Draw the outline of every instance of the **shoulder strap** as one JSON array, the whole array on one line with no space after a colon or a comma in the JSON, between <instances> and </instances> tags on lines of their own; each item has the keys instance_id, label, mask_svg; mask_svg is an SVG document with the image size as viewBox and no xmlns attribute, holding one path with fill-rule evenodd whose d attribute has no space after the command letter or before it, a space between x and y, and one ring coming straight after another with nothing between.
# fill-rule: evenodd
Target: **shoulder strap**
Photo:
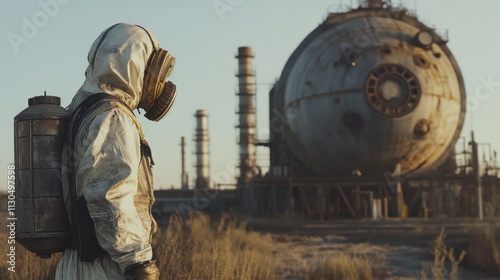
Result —
<instances>
[{"instance_id":1,"label":"shoulder strap","mask_svg":"<svg viewBox=\"0 0 500 280\"><path fill-rule=\"evenodd\" d=\"M74 161L74 147L76 135L84 118L88 116L92 119L104 112L115 108L119 108L130 116L136 125L140 135L141 143L145 141L141 126L130 108L117 97L106 93L98 93L90 96L81 103L73 113L73 114L68 127L66 140L69 154L67 155ZM73 200L76 199L75 177L74 175L75 169L68 169L68 176L70 188L69 192Z\"/></svg>"},{"instance_id":2,"label":"shoulder strap","mask_svg":"<svg viewBox=\"0 0 500 280\"><path fill-rule=\"evenodd\" d=\"M137 119L130 108L122 101L117 97L113 95L105 93L97 93L86 98L77 108L73 113L68 129L67 142L69 146L73 148L76 135L81 123L87 114L91 113L90 118L91 119L95 118L98 115L110 109L119 108L129 115L134 122L139 131L141 139L144 139L144 137L141 126Z\"/></svg>"},{"instance_id":3,"label":"shoulder strap","mask_svg":"<svg viewBox=\"0 0 500 280\"><path fill-rule=\"evenodd\" d=\"M102 102L97 104L93 107L89 109L90 113L88 117L91 121L93 119L98 115L108 110L115 108L119 108L129 115L134 122L137 128L140 135L141 143L141 159L144 152L151 160L152 165L154 165L154 161L152 155L151 150L147 141L146 141L140 124L135 116L128 106L122 102L117 98L113 96L115 99L108 102ZM84 112L80 121L80 123L83 119L84 114L85 116L89 112ZM73 133L73 139L76 135L76 130ZM77 123L76 129L81 125L82 124Z\"/></svg>"}]
</instances>

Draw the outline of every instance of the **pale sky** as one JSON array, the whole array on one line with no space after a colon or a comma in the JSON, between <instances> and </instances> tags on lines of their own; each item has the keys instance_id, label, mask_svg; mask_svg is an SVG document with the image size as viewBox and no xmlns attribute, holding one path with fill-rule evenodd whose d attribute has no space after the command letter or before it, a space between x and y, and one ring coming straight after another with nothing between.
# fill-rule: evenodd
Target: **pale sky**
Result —
<instances>
[{"instance_id":1,"label":"pale sky","mask_svg":"<svg viewBox=\"0 0 500 280\"><path fill-rule=\"evenodd\" d=\"M0 12L0 48L1 52L0 82L4 99L1 103L0 127L3 139L0 151L0 165L5 171L0 173L2 182L6 182L7 165L13 162L13 117L27 107L27 98L46 93L62 97L62 105L66 106L83 82L88 50L95 39L104 29L118 22L138 23L153 32L163 48L169 50L178 60L171 79L178 87L178 97L172 109L164 119L156 124L139 115L147 138L152 147L156 164L154 170L156 188L168 188L180 185L180 137L186 136L191 186L194 179L194 149L193 138L195 126L194 112L199 108L208 111L212 177L220 183L233 182L237 172L235 166L238 156L235 125L237 120L235 113L237 99L235 98L237 62L234 56L239 46L251 46L256 56L254 63L257 78L258 130L263 139L268 132L268 90L280 74L288 58L301 41L314 29L339 2L350 3L351 1L318 0L314 1L284 0L218 0L188 1L175 0L151 1L95 1L60 0L20 1L8 0L3 2ZM420 20L448 31L450 41L448 45L458 62L465 80L468 98L477 101L469 104L469 113L462 134L469 135L473 126L478 142L490 142L495 149L500 149L500 69L500 40L498 15L500 0L467 1L463 0L420 0L406 1L409 8L415 9ZM262 165L268 165L265 150L259 150Z\"/></svg>"}]
</instances>

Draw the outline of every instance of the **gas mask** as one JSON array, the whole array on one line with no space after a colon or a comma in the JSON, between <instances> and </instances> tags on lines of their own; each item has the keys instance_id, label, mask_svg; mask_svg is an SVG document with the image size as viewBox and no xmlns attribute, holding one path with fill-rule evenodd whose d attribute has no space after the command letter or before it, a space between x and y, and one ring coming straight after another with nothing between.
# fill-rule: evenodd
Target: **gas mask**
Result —
<instances>
[{"instance_id":1,"label":"gas mask","mask_svg":"<svg viewBox=\"0 0 500 280\"><path fill-rule=\"evenodd\" d=\"M154 50L150 57L146 67L144 78L141 100L138 106L146 111L145 117L153 121L159 121L170 109L176 97L176 85L167 80L173 70L175 63L175 58L171 56L169 52L160 48Z\"/></svg>"},{"instance_id":2,"label":"gas mask","mask_svg":"<svg viewBox=\"0 0 500 280\"><path fill-rule=\"evenodd\" d=\"M138 25L137 26L143 29L148 35L154 48L155 48L150 56L145 70L141 100L138 106L146 111L145 117L153 121L159 121L170 109L176 97L176 85L167 80L173 70L176 61L175 57L171 56L169 52L161 48L156 47L150 33L144 28Z\"/></svg>"}]
</instances>

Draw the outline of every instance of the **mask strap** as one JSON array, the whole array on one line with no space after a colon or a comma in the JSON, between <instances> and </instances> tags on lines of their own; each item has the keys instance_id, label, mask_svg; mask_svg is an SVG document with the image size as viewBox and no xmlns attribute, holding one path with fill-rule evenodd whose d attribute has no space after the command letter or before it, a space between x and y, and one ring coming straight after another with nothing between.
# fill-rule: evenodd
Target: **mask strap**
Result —
<instances>
[{"instance_id":1,"label":"mask strap","mask_svg":"<svg viewBox=\"0 0 500 280\"><path fill-rule=\"evenodd\" d=\"M118 23L110 27L102 34L101 38L98 43L97 45L91 61L90 64L93 69L95 61L97 53L97 52L100 46L103 42L105 38L111 29L120 24L122 23Z\"/></svg>"},{"instance_id":2,"label":"mask strap","mask_svg":"<svg viewBox=\"0 0 500 280\"><path fill-rule=\"evenodd\" d=\"M157 46L156 46L154 41L150 33L143 27L139 25L135 25L138 27L144 30L147 34L150 39L154 50L156 51L158 50Z\"/></svg>"}]
</instances>

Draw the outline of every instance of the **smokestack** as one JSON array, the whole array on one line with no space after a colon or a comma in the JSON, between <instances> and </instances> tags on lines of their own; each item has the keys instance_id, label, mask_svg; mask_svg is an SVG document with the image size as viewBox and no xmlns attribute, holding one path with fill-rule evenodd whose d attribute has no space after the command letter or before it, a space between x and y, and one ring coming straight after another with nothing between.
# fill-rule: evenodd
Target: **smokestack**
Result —
<instances>
[{"instance_id":1,"label":"smokestack","mask_svg":"<svg viewBox=\"0 0 500 280\"><path fill-rule=\"evenodd\" d=\"M256 124L255 123L255 106L254 108L255 96L254 73L252 63L254 56L250 47L242 47L238 48L238 54L236 57L238 60L239 70L237 75L239 83L239 91L236 93L239 99L239 109L237 113L239 116L239 124L237 127L239 130L240 164L239 162L240 176L238 180L238 185L240 187L246 183L248 183L255 174L256 164L256 157L254 141Z\"/></svg>"},{"instance_id":2,"label":"smokestack","mask_svg":"<svg viewBox=\"0 0 500 280\"><path fill-rule=\"evenodd\" d=\"M181 180L181 188L183 189L187 189L189 188L188 177L187 169L185 148L186 146L185 137L181 137L181 161L182 167Z\"/></svg>"},{"instance_id":3,"label":"smokestack","mask_svg":"<svg viewBox=\"0 0 500 280\"><path fill-rule=\"evenodd\" d=\"M209 168L208 131L208 117L207 113L203 110L197 110L195 116L197 120L197 123L195 135L196 151L195 150L196 160L196 175L195 188L202 189L209 188L210 181L209 174Z\"/></svg>"}]
</instances>

